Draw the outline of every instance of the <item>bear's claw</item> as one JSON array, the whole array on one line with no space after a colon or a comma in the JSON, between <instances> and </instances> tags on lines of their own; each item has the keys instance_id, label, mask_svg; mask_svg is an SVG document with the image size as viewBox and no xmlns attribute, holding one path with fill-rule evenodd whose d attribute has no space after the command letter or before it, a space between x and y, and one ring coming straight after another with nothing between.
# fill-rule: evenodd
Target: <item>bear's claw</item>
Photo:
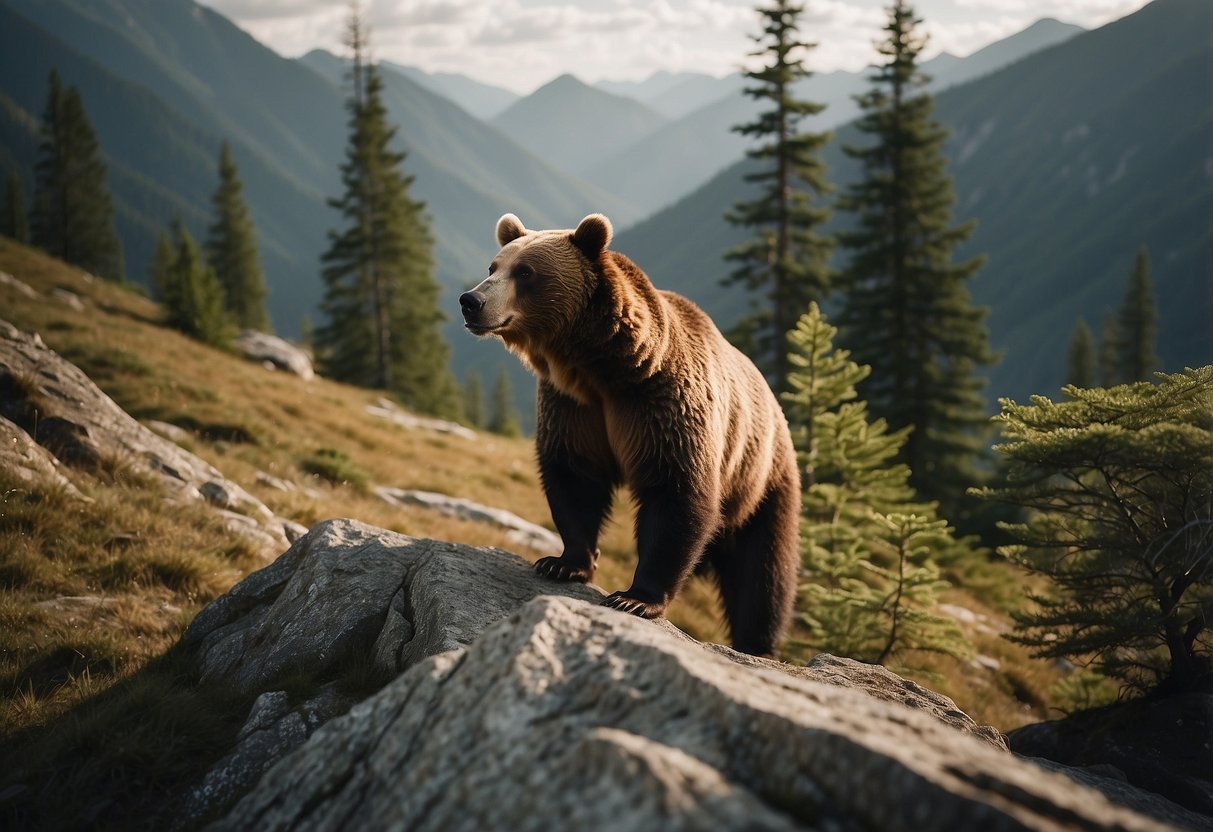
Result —
<instances>
[{"instance_id":1,"label":"bear's claw","mask_svg":"<svg viewBox=\"0 0 1213 832\"><path fill-rule=\"evenodd\" d=\"M666 605L662 604L646 602L630 596L622 592L617 592L609 595L602 601L602 605L618 610L625 613L648 619L658 618L664 614Z\"/></svg>"},{"instance_id":2,"label":"bear's claw","mask_svg":"<svg viewBox=\"0 0 1213 832\"><path fill-rule=\"evenodd\" d=\"M575 564L561 557L544 557L535 562L535 570L540 575L558 581L587 583L593 576L593 567L582 564Z\"/></svg>"}]
</instances>

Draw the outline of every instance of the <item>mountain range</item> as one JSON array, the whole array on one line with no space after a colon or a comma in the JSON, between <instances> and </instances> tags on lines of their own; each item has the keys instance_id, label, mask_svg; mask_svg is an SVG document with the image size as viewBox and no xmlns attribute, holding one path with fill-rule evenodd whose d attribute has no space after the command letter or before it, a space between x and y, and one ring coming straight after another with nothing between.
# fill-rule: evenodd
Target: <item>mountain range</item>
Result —
<instances>
[{"instance_id":1,"label":"mountain range","mask_svg":"<svg viewBox=\"0 0 1213 832\"><path fill-rule=\"evenodd\" d=\"M957 197L955 219L978 218L977 232L956 256L986 253L989 260L972 285L975 300L989 306L993 345L1004 355L991 374L991 394L1017 397L1056 391L1064 379L1066 343L1080 317L1097 330L1106 311L1119 305L1138 248L1148 247L1159 301L1159 352L1164 368L1174 370L1213 361L1213 47L1213 5L1203 0L1157 0L1132 15L1035 53L997 71L937 94L935 115L952 133L947 149ZM620 235L613 245L641 263L657 283L692 296L726 326L744 312L747 302L738 289L719 287L727 269L720 256L747 235L723 221L723 210L752 193L744 178L749 162L738 162L680 201ZM841 189L857 175L842 146L867 142L852 123L840 129L824 154L829 176ZM834 229L847 220L836 216Z\"/></svg>"},{"instance_id":2,"label":"mountain range","mask_svg":"<svg viewBox=\"0 0 1213 832\"><path fill-rule=\"evenodd\" d=\"M1137 245L1149 244L1163 301L1163 356L1169 363L1207 355L1208 336L1191 335L1201 314L1208 333L1210 150L1208 68L1208 4L1200 0L1156 0L1142 12L1091 33L1049 20L967 57L940 56L932 61L939 116L952 130L951 154L962 216L979 216L982 224L969 250L991 254L974 291L994 308L990 324L1007 357L995 374L995 390L1022 392L1054 384L1055 352L1081 313L1094 326L1122 286ZM337 194L347 129L344 63L328 52L284 59L211 10L190 0L0 0L0 173L17 169L29 194L49 71L56 67L67 85L78 85L105 152L130 277L142 280L156 235L178 214L197 235L206 233L220 140L230 142L258 230L275 326L294 336L320 299L319 256L337 217L326 201ZM737 295L719 288L720 252L739 237L720 217L745 191L743 145L730 128L754 113L740 78L673 72L637 82L587 84L563 75L526 97L473 79L384 63L385 96L414 185L432 220L443 307L454 314L456 295L479 277L493 251L492 224L505 211L517 212L531 227L568 227L593 210L607 213L621 231L616 247L635 256L658 282L690 294L726 323L745 305ZM852 173L839 147L861 139L845 122L856 114L851 96L865 87L862 73L828 73L810 77L802 94L830 105L814 127L838 129L827 155L832 177L842 184ZM474 366L516 365L497 348L468 338L453 319L446 328L458 373ZM520 402L532 388L515 375Z\"/></svg>"}]
</instances>

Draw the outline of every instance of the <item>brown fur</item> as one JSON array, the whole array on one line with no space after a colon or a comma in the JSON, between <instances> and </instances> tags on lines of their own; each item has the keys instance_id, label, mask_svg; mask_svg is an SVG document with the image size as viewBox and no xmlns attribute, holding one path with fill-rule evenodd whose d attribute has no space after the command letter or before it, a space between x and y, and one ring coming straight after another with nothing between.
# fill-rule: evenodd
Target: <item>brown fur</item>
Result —
<instances>
[{"instance_id":1,"label":"brown fur","mask_svg":"<svg viewBox=\"0 0 1213 832\"><path fill-rule=\"evenodd\" d=\"M597 558L597 539L615 486L627 484L637 501L638 568L631 589L608 597L607 604L646 617L660 615L701 560L715 569L737 649L766 655L775 652L790 617L798 562L799 476L787 425L777 401L754 364L726 341L707 315L685 297L655 289L643 271L623 255L606 249L611 231L607 219L593 214L573 232L529 232L510 214L497 224L502 248L487 280L461 299L470 330L497 335L539 378L536 439L541 476L566 553L537 563L540 572L564 580L590 580Z\"/></svg>"}]
</instances>

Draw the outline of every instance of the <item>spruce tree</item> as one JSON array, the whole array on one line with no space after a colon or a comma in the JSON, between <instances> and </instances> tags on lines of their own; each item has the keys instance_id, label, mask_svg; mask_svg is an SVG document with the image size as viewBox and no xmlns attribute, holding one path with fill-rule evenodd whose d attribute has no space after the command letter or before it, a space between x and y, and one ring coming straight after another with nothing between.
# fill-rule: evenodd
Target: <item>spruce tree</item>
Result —
<instances>
[{"instance_id":1,"label":"spruce tree","mask_svg":"<svg viewBox=\"0 0 1213 832\"><path fill-rule=\"evenodd\" d=\"M1094 345L1091 331L1084 321L1080 319L1077 323L1069 344L1067 356L1067 371L1066 384L1082 388L1094 387L1096 383L1095 376L1095 356Z\"/></svg>"},{"instance_id":2,"label":"spruce tree","mask_svg":"<svg viewBox=\"0 0 1213 832\"><path fill-rule=\"evenodd\" d=\"M14 172L8 176L4 201L0 215L0 234L6 235L20 243L27 243L29 239L28 225L24 193L19 176Z\"/></svg>"},{"instance_id":3,"label":"spruce tree","mask_svg":"<svg viewBox=\"0 0 1213 832\"><path fill-rule=\"evenodd\" d=\"M516 410L513 403L512 394L507 373L503 366L500 370L492 391L491 413L487 427L490 432L505 436L512 437L522 435Z\"/></svg>"},{"instance_id":4,"label":"spruce tree","mask_svg":"<svg viewBox=\"0 0 1213 832\"><path fill-rule=\"evenodd\" d=\"M999 550L1030 572L1051 579L1053 587L1029 595L1033 605L1014 615L1017 628L1012 640L1029 646L1036 656L1092 663L1101 673L1136 691L1161 687L1174 691L1205 689L1213 680L1213 559L1213 366L1145 382L1095 389L1064 388L1070 400L1057 403L1038 395L1027 406L1003 399L1001 416L1006 442L995 447L1012 465L1007 487L980 491L982 497L1029 510L1028 520L1008 527L1018 543Z\"/></svg>"},{"instance_id":5,"label":"spruce tree","mask_svg":"<svg viewBox=\"0 0 1213 832\"><path fill-rule=\"evenodd\" d=\"M51 71L48 98L42 125L43 136L39 151L31 226L31 241L50 254L100 276L113 280L123 280L121 243L115 231L111 198L106 185L106 169L95 133L86 115L79 92L74 88L63 89L57 72Z\"/></svg>"},{"instance_id":6,"label":"spruce tree","mask_svg":"<svg viewBox=\"0 0 1213 832\"><path fill-rule=\"evenodd\" d=\"M152 258L148 267L149 288L152 298L161 303L165 304L171 291L171 273L178 254L178 246L174 241L174 236L180 237L181 221L177 220L174 226L175 230L173 235L163 229L159 234Z\"/></svg>"},{"instance_id":7,"label":"spruce tree","mask_svg":"<svg viewBox=\"0 0 1213 832\"><path fill-rule=\"evenodd\" d=\"M232 324L224 305L223 288L211 267L204 262L193 238L179 223L177 227L178 242L176 256L168 272L164 290L164 301L170 325L192 337L215 346L226 347L230 341Z\"/></svg>"},{"instance_id":8,"label":"spruce tree","mask_svg":"<svg viewBox=\"0 0 1213 832\"><path fill-rule=\"evenodd\" d=\"M1135 262L1117 318L1119 342L1119 364L1120 382L1149 381L1159 364L1155 349L1158 316L1157 303L1150 274L1150 267L1147 249L1143 246L1137 254Z\"/></svg>"},{"instance_id":9,"label":"spruce tree","mask_svg":"<svg viewBox=\"0 0 1213 832\"><path fill-rule=\"evenodd\" d=\"M890 432L884 420L869 421L866 403L858 400L856 387L870 372L850 360L849 352L833 348L834 330L813 303L789 335L790 389L783 397L804 475L801 533L803 566L807 577L800 590L802 620L808 629L806 647L913 670L916 655L937 652L965 658L972 650L954 621L935 612L938 595L947 585L931 555L965 549L967 542L955 540L945 521L935 518L935 505L918 501L909 483L910 469L894 460L908 436L909 428Z\"/></svg>"},{"instance_id":10,"label":"spruce tree","mask_svg":"<svg viewBox=\"0 0 1213 832\"><path fill-rule=\"evenodd\" d=\"M224 289L225 305L236 325L241 328L267 332L271 330L265 306L266 291L257 249L255 228L242 194L242 185L227 142L223 140L220 150L219 171L220 183L213 197L214 217L205 247L207 260L216 273Z\"/></svg>"},{"instance_id":11,"label":"spruce tree","mask_svg":"<svg viewBox=\"0 0 1213 832\"><path fill-rule=\"evenodd\" d=\"M1109 310L1105 314L1100 333L1098 352L1099 383L1102 387L1112 387L1125 381L1121 366L1122 335L1119 322L1116 315Z\"/></svg>"},{"instance_id":12,"label":"spruce tree","mask_svg":"<svg viewBox=\"0 0 1213 832\"><path fill-rule=\"evenodd\" d=\"M800 39L799 28L804 6L787 0L774 0L773 4L756 9L765 21L762 33L754 38L760 48L752 56L765 59L765 66L744 74L753 84L744 91L766 108L751 122L734 127L735 131L761 143L746 152L757 163L758 171L746 175L746 180L759 186L760 193L754 200L736 203L726 217L731 223L756 230L756 237L724 254L727 260L740 264L723 283L740 284L761 299L754 302L755 312L741 322L732 336L769 376L776 391L787 387L786 333L793 327L797 312L827 293L829 286L828 258L834 241L818 232L830 213L821 203L829 189L819 153L831 134L803 132L799 127L804 118L820 113L825 105L796 99L793 85L811 75L804 58L815 45Z\"/></svg>"},{"instance_id":13,"label":"spruce tree","mask_svg":"<svg viewBox=\"0 0 1213 832\"><path fill-rule=\"evenodd\" d=\"M469 370L465 377L463 399L465 420L474 427L481 428L485 427L485 413L481 381L478 373L474 370Z\"/></svg>"},{"instance_id":14,"label":"spruce tree","mask_svg":"<svg viewBox=\"0 0 1213 832\"><path fill-rule=\"evenodd\" d=\"M870 91L858 98L863 112L857 127L874 141L868 147L845 147L845 152L860 162L861 177L839 200L838 206L854 215L855 229L838 236L851 257L839 280L846 295L837 321L857 361L873 369L861 390L875 415L885 418L894 429L912 427L900 458L911 466L913 486L924 496L940 503L943 514L962 523L971 510L964 491L978 476L973 463L982 451L987 420L979 368L994 364L984 320L987 310L973 305L966 285L983 263L982 256L954 263L952 251L972 234L974 222L952 225L951 210L955 199L943 149L948 132L932 118L932 98L923 91L927 80L917 62L927 40L911 7L903 0L896 0L890 8L885 41L877 46L884 61L876 66Z\"/></svg>"},{"instance_id":15,"label":"spruce tree","mask_svg":"<svg viewBox=\"0 0 1213 832\"><path fill-rule=\"evenodd\" d=\"M445 317L438 309L438 286L433 276L433 243L422 203L412 200L408 191L414 179L401 171L406 154L391 149L396 129L388 125L380 73L365 61L366 39L356 8L351 17L348 42L353 52L353 94L349 100L350 136L346 159L341 168L345 194L329 203L340 211L346 227L329 232L330 247L323 256L325 292L321 307L326 319L316 332L316 347L326 375L351 383L390 390L414 410L447 416L459 414L459 391L449 370L449 348L438 329Z\"/></svg>"}]
</instances>

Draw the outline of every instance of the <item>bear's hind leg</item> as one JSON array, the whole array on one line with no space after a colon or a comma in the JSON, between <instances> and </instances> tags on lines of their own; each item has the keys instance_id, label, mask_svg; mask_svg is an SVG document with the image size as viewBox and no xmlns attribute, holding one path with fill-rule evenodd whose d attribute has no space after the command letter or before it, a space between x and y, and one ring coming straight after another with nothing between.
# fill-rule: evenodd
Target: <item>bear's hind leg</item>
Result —
<instances>
[{"instance_id":1,"label":"bear's hind leg","mask_svg":"<svg viewBox=\"0 0 1213 832\"><path fill-rule=\"evenodd\" d=\"M791 619L795 598L799 557L799 484L793 488L773 486L751 517L738 529L722 535L709 546L706 555L714 566L734 648L746 654L776 658Z\"/></svg>"}]
</instances>

